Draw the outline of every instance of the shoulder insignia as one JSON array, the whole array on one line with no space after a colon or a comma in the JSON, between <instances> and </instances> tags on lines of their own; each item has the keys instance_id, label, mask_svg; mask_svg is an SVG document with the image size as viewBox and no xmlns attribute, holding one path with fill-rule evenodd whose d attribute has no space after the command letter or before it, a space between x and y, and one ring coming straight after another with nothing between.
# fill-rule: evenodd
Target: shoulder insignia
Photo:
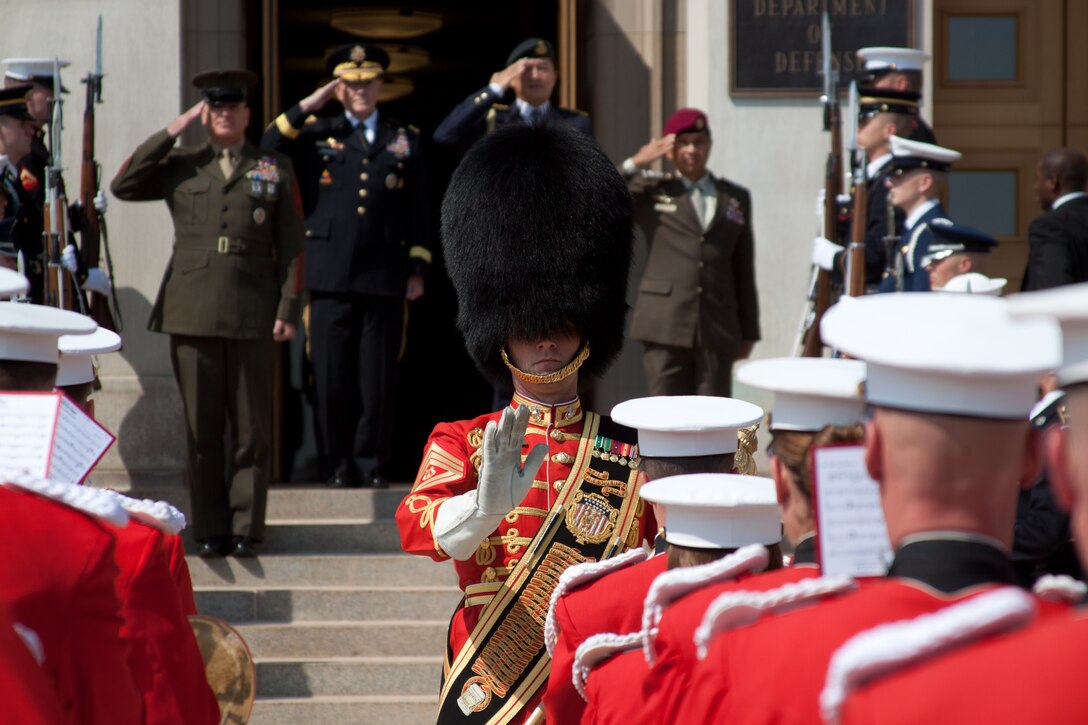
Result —
<instances>
[{"instance_id":1,"label":"shoulder insignia","mask_svg":"<svg viewBox=\"0 0 1088 725\"><path fill-rule=\"evenodd\" d=\"M104 493L114 498L129 515L134 519L168 534L178 535L187 525L186 517L179 509L167 502L132 498L108 489L102 489Z\"/></svg>"},{"instance_id":2,"label":"shoulder insignia","mask_svg":"<svg viewBox=\"0 0 1088 725\"><path fill-rule=\"evenodd\" d=\"M497 111L503 111L507 110L511 107L506 104L494 103L496 104L492 104L491 108Z\"/></svg>"},{"instance_id":3,"label":"shoulder insignia","mask_svg":"<svg viewBox=\"0 0 1088 725\"><path fill-rule=\"evenodd\" d=\"M589 701L585 691L585 684L592 669L601 662L619 653L637 648L641 633L636 632L631 634L599 633L588 638L577 648L572 668L572 680L575 687L584 700Z\"/></svg>"},{"instance_id":4,"label":"shoulder insignia","mask_svg":"<svg viewBox=\"0 0 1088 725\"><path fill-rule=\"evenodd\" d=\"M308 115L303 123L307 125L315 123L320 119L315 115Z\"/></svg>"},{"instance_id":5,"label":"shoulder insignia","mask_svg":"<svg viewBox=\"0 0 1088 725\"><path fill-rule=\"evenodd\" d=\"M581 585L601 578L610 573L644 561L648 558L648 553L643 548L635 548L624 553L602 561L583 562L567 568L561 575L556 586L551 595L550 602L544 625L544 640L549 656L553 654L559 632L555 619L555 608L560 598L572 589Z\"/></svg>"},{"instance_id":6,"label":"shoulder insignia","mask_svg":"<svg viewBox=\"0 0 1088 725\"><path fill-rule=\"evenodd\" d=\"M19 174L19 180L25 191L32 192L38 189L40 185L38 178L27 168L23 168Z\"/></svg>"},{"instance_id":7,"label":"shoulder insignia","mask_svg":"<svg viewBox=\"0 0 1088 725\"><path fill-rule=\"evenodd\" d=\"M830 661L824 687L818 700L825 722L837 722L840 710L852 689L911 664L928 660L936 655L990 635L1022 626L1034 618L1035 606L1030 595L1016 587L1007 586L912 619L882 624L853 636L834 653Z\"/></svg>"},{"instance_id":8,"label":"shoulder insignia","mask_svg":"<svg viewBox=\"0 0 1088 725\"><path fill-rule=\"evenodd\" d=\"M128 514L114 498L101 490L90 487L38 478L23 472L12 474L1 474L5 484L51 499L117 526L125 526L128 522Z\"/></svg>"},{"instance_id":9,"label":"shoulder insignia","mask_svg":"<svg viewBox=\"0 0 1088 725\"><path fill-rule=\"evenodd\" d=\"M412 488L412 492L419 492L435 486L463 479L466 474L466 463L455 455L445 450L436 442L432 442L428 447L426 455L420 467L415 481Z\"/></svg>"},{"instance_id":10,"label":"shoulder insignia","mask_svg":"<svg viewBox=\"0 0 1088 725\"><path fill-rule=\"evenodd\" d=\"M642 648L647 663L653 665L655 661L654 639L664 608L681 596L695 589L715 583L732 580L744 573L756 573L765 570L769 562L769 550L761 544L751 544L738 549L733 553L722 558L702 565L669 570L657 576L652 583L645 597L642 618Z\"/></svg>"}]
</instances>

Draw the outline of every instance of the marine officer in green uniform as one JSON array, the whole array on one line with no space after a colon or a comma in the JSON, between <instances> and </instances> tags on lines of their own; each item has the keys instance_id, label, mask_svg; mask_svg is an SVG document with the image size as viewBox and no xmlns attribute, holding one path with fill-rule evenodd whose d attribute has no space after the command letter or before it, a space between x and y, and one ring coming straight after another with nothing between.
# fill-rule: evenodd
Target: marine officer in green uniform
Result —
<instances>
[{"instance_id":1,"label":"marine officer in green uniform","mask_svg":"<svg viewBox=\"0 0 1088 725\"><path fill-rule=\"evenodd\" d=\"M245 70L216 70L197 75L193 81L205 98L139 146L110 185L114 196L127 201L166 200L174 221L173 253L152 312L149 329L169 334L171 359L180 390L187 423L188 475L195 538L200 556L254 556L254 543L262 540L271 463L274 344L293 338L298 310L293 264L305 238L296 181L287 156L251 145L244 136L250 115L245 96L258 78ZM198 147L173 149L176 139L197 117L208 131L208 141ZM232 440L224 447L227 420L231 422Z\"/></svg>"}]
</instances>

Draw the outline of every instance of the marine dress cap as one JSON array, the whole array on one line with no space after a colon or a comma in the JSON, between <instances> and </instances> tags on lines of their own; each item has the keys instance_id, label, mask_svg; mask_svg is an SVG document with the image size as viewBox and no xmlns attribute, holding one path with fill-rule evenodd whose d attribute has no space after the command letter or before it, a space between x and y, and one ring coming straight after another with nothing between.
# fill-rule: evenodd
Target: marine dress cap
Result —
<instances>
[{"instance_id":1,"label":"marine dress cap","mask_svg":"<svg viewBox=\"0 0 1088 725\"><path fill-rule=\"evenodd\" d=\"M668 118L663 129L663 135L678 134L689 132L709 131L707 115L702 111L694 108L681 108L676 111Z\"/></svg>"},{"instance_id":2,"label":"marine dress cap","mask_svg":"<svg viewBox=\"0 0 1088 725\"><path fill-rule=\"evenodd\" d=\"M517 45L508 56L506 63L507 67L522 58L540 59L545 58L555 61L556 57L555 49L552 43L540 38L531 38L525 40Z\"/></svg>"},{"instance_id":3,"label":"marine dress cap","mask_svg":"<svg viewBox=\"0 0 1088 725\"><path fill-rule=\"evenodd\" d=\"M194 86L202 91L207 102L213 106L245 102L246 90L257 84L258 80L257 75L245 69L217 69L203 72L195 76L192 82Z\"/></svg>"},{"instance_id":4,"label":"marine dress cap","mask_svg":"<svg viewBox=\"0 0 1088 725\"><path fill-rule=\"evenodd\" d=\"M982 230L962 224L950 224L948 225L933 225L929 227L932 237L928 251L922 260L922 268L958 253L990 253L998 245L998 241Z\"/></svg>"},{"instance_id":5,"label":"marine dress cap","mask_svg":"<svg viewBox=\"0 0 1088 725\"><path fill-rule=\"evenodd\" d=\"M876 75L892 72L922 71L926 62L930 56L924 51L912 48L886 47L869 47L858 50L856 54L859 60L863 61L863 67L866 72Z\"/></svg>"},{"instance_id":6,"label":"marine dress cap","mask_svg":"<svg viewBox=\"0 0 1088 725\"><path fill-rule=\"evenodd\" d=\"M8 298L17 295L26 293L29 288L29 282L27 278L15 271L5 268L0 267L0 297Z\"/></svg>"},{"instance_id":7,"label":"marine dress cap","mask_svg":"<svg viewBox=\"0 0 1088 725\"><path fill-rule=\"evenodd\" d=\"M962 154L954 150L923 142L892 136L890 142L892 157L891 162L892 168L900 172L920 168L925 168L937 171L947 171L953 164L962 158Z\"/></svg>"},{"instance_id":8,"label":"marine dress cap","mask_svg":"<svg viewBox=\"0 0 1088 725\"><path fill-rule=\"evenodd\" d=\"M7 68L5 76L13 80L43 85L52 89L54 81L54 61L60 69L68 67L71 63L65 59L43 58L6 58L1 61ZM62 86L61 91L67 93L68 89Z\"/></svg>"},{"instance_id":9,"label":"marine dress cap","mask_svg":"<svg viewBox=\"0 0 1088 725\"><path fill-rule=\"evenodd\" d=\"M63 335L89 334L97 328L96 323L89 317L73 312L43 305L16 303L0 303L0 360L58 363L58 338Z\"/></svg>"},{"instance_id":10,"label":"marine dress cap","mask_svg":"<svg viewBox=\"0 0 1088 725\"><path fill-rule=\"evenodd\" d=\"M379 46L365 43L354 43L340 46L331 51L326 59L326 69L333 76L349 83L370 81L382 76L390 61L388 53Z\"/></svg>"},{"instance_id":11,"label":"marine dress cap","mask_svg":"<svg viewBox=\"0 0 1088 725\"><path fill-rule=\"evenodd\" d=\"M773 358L749 362L737 371L737 380L746 385L775 393L775 399L770 418L770 430L781 430L815 432L827 425L849 425L863 421L866 405L862 392L866 374L866 365L862 361L831 358Z\"/></svg>"},{"instance_id":12,"label":"marine dress cap","mask_svg":"<svg viewBox=\"0 0 1088 725\"><path fill-rule=\"evenodd\" d=\"M781 538L781 527L774 482L770 478L732 474L688 474L657 479L641 486L640 494L646 501L665 506L667 523L665 537L669 544L702 549L735 548L755 543L769 544L778 543Z\"/></svg>"},{"instance_id":13,"label":"marine dress cap","mask_svg":"<svg viewBox=\"0 0 1088 725\"><path fill-rule=\"evenodd\" d=\"M891 113L911 115L917 115L919 102L921 94L915 91L873 87L869 86L859 86L858 91L858 113L859 119L867 119L880 113Z\"/></svg>"},{"instance_id":14,"label":"marine dress cap","mask_svg":"<svg viewBox=\"0 0 1088 725\"><path fill-rule=\"evenodd\" d=\"M58 343L60 357L55 385L58 387L92 382L95 378L95 373L92 356L119 350L122 343L120 336L106 328L100 327L92 333L83 335L65 335L59 338Z\"/></svg>"},{"instance_id":15,"label":"marine dress cap","mask_svg":"<svg viewBox=\"0 0 1088 725\"><path fill-rule=\"evenodd\" d=\"M1049 320L1013 320L1006 301L988 296L901 293L865 296L848 305L833 305L821 322L821 337L828 345L867 363L866 399L873 405L919 412L1018 420L1026 417L1035 401L1038 375L1057 366L1061 358L1061 341L1057 325Z\"/></svg>"},{"instance_id":16,"label":"marine dress cap","mask_svg":"<svg viewBox=\"0 0 1088 725\"><path fill-rule=\"evenodd\" d=\"M1013 316L1019 318L1034 318L1039 317L1057 320L1061 327L1062 343L1062 359L1058 372L1058 380L1062 387L1077 384L1088 383L1088 282L1042 291L1017 294L1006 298Z\"/></svg>"},{"instance_id":17,"label":"marine dress cap","mask_svg":"<svg viewBox=\"0 0 1088 725\"><path fill-rule=\"evenodd\" d=\"M612 409L611 416L617 423L638 429L639 452L642 456L657 457L683 457L735 453L738 447L738 430L758 422L763 416L763 410L758 406L732 397L694 396L656 396L633 399L619 403Z\"/></svg>"},{"instance_id":18,"label":"marine dress cap","mask_svg":"<svg viewBox=\"0 0 1088 725\"><path fill-rule=\"evenodd\" d=\"M973 294L999 297L1007 283L1007 278L990 278L985 275L971 272L959 275L951 279L942 287L933 289L935 291L944 292Z\"/></svg>"}]
</instances>

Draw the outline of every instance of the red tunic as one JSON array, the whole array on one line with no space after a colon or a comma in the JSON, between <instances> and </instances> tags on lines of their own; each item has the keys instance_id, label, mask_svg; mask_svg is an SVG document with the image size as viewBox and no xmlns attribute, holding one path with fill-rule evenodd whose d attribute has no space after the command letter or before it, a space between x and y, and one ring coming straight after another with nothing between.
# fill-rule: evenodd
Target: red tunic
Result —
<instances>
[{"instance_id":1,"label":"red tunic","mask_svg":"<svg viewBox=\"0 0 1088 725\"><path fill-rule=\"evenodd\" d=\"M667 569L667 555L660 554L642 562L614 572L576 588L565 594L556 602L555 619L558 631L547 688L544 698L546 723L576 723L581 717L587 703L572 685L571 672L575 654L579 646L591 635L610 632L624 634L640 630L642 625L643 602L653 580Z\"/></svg>"},{"instance_id":2,"label":"red tunic","mask_svg":"<svg viewBox=\"0 0 1088 725\"><path fill-rule=\"evenodd\" d=\"M841 725L859 725L866 723L885 725L928 723L1045 723L1049 725L1076 725L1084 722L1088 706L1088 691L1084 686L1084 663L1088 645L1088 614L1081 610L1070 616L1043 616L1040 621L1022 630L973 642L929 662L920 663L876 680L850 694L840 715Z\"/></svg>"},{"instance_id":3,"label":"red tunic","mask_svg":"<svg viewBox=\"0 0 1088 725\"><path fill-rule=\"evenodd\" d=\"M540 529L560 490L569 476L577 453L585 420L580 401L550 407L515 394L511 406L529 405L533 410L525 438L526 451L538 444L547 444L548 454L524 500L501 523L467 561L453 561L465 599L453 616L449 630L449 655L454 659L469 638L483 608L497 591ZM436 425L426 445L424 458L411 491L395 512L403 549L409 553L427 556L440 562L451 559L435 539L433 527L438 509L447 498L469 492L475 488L480 464L483 431L489 421L498 421L501 410L469 420ZM626 542L628 546L636 546L657 533L652 511L639 500L637 519ZM523 712L531 713L541 698L541 689Z\"/></svg>"},{"instance_id":4,"label":"red tunic","mask_svg":"<svg viewBox=\"0 0 1088 725\"><path fill-rule=\"evenodd\" d=\"M13 629L13 622L5 609L0 606L0 692L3 696L0 711L3 722L25 725L63 725L66 721L58 703L56 693L47 677L31 653L22 637Z\"/></svg>"},{"instance_id":5,"label":"red tunic","mask_svg":"<svg viewBox=\"0 0 1088 725\"><path fill-rule=\"evenodd\" d=\"M164 546L166 546L170 571L173 578L178 595L182 613L186 618L197 613L193 588L190 572L185 557L185 550L180 535L164 533Z\"/></svg>"},{"instance_id":6,"label":"red tunic","mask_svg":"<svg viewBox=\"0 0 1088 725\"><path fill-rule=\"evenodd\" d=\"M33 629L41 639L45 657L43 668L56 690L56 696L69 722L75 725L127 725L141 721L141 700L128 665L128 647L119 634L123 622L114 583L118 576L114 538L99 521L65 504L23 490L0 486L0 549L7 555L0 557L0 600L7 606L13 619Z\"/></svg>"},{"instance_id":7,"label":"red tunic","mask_svg":"<svg viewBox=\"0 0 1088 725\"><path fill-rule=\"evenodd\" d=\"M646 679L649 670L641 648L617 654L597 664L586 678L585 689L588 702L580 720L547 720L547 722L580 722L584 725L631 725L644 715L646 706L638 695L638 684ZM651 720L656 723L677 722L655 718Z\"/></svg>"},{"instance_id":8,"label":"red tunic","mask_svg":"<svg viewBox=\"0 0 1088 725\"><path fill-rule=\"evenodd\" d=\"M143 699L145 724L190 723L197 725L217 725L220 719L218 703L207 682L202 656L186 616L182 611L175 582L169 567L168 552L169 543L161 530L132 519L127 527L113 529L116 540L116 556L120 574L117 580L117 589L125 622L120 634L128 641L131 667Z\"/></svg>"}]
</instances>

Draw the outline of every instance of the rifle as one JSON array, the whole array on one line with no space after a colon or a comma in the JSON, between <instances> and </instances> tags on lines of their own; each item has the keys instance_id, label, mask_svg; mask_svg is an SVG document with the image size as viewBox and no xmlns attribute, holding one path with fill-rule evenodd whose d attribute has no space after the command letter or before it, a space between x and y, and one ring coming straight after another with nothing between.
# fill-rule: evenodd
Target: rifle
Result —
<instances>
[{"instance_id":1,"label":"rifle","mask_svg":"<svg viewBox=\"0 0 1088 725\"><path fill-rule=\"evenodd\" d=\"M54 91L51 103L51 115L49 124L50 162L46 170L45 185L46 189L43 210L43 253L45 257L45 304L63 309L81 311L82 302L75 293L76 288L61 261L63 249L68 240L68 206L62 183L61 147L63 123L63 106L58 58L54 60Z\"/></svg>"},{"instance_id":2,"label":"rifle","mask_svg":"<svg viewBox=\"0 0 1088 725\"><path fill-rule=\"evenodd\" d=\"M865 149L859 147L857 137L857 124L854 123L850 145L853 167L853 212L850 238L846 254L846 294L851 297L859 297L865 295L865 236L867 221L867 161ZM850 86L850 110L856 120L859 102L856 80Z\"/></svg>"},{"instance_id":3,"label":"rifle","mask_svg":"<svg viewBox=\"0 0 1088 725\"><path fill-rule=\"evenodd\" d=\"M824 237L834 241L837 235L837 217L838 197L842 190L841 121L838 92L838 73L832 67L831 31L828 11L824 10L822 21L822 67L824 86L822 100L824 111L824 130L830 132L830 147L825 167L825 189L822 232ZM804 323L802 357L818 357L822 355L823 346L819 332L820 321L831 303L831 273L818 267L814 267Z\"/></svg>"},{"instance_id":4,"label":"rifle","mask_svg":"<svg viewBox=\"0 0 1088 725\"><path fill-rule=\"evenodd\" d=\"M82 80L86 87L87 94L83 118L82 156L81 160L80 223L81 249L84 267L90 269L100 266L101 250L105 249L112 299L95 292L87 292L89 315L101 326L120 333L120 313L115 317L112 310L119 310L113 287L112 261L109 256L108 239L103 218L93 204L100 187L100 167L95 158L95 105L102 102L102 19L99 15L97 29L96 69Z\"/></svg>"}]
</instances>

